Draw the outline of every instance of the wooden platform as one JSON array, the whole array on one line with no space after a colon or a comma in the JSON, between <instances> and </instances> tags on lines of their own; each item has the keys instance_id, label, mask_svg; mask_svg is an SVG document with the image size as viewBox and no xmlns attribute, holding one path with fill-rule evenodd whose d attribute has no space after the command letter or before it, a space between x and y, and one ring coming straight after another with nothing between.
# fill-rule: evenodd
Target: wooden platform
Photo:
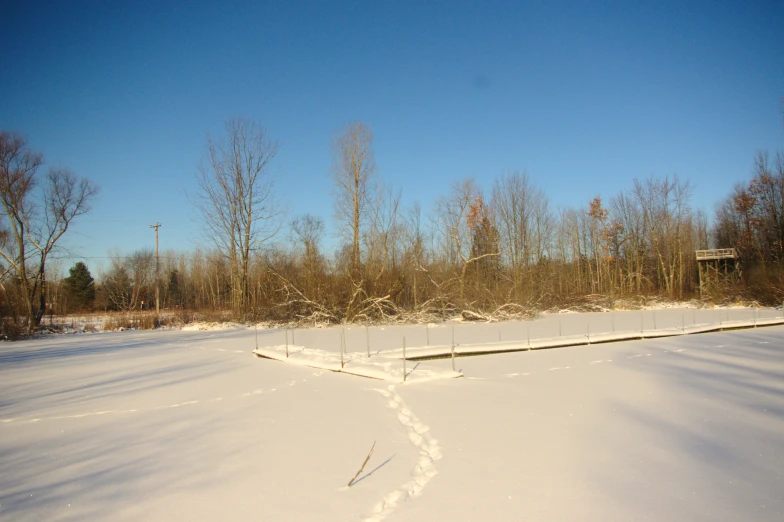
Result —
<instances>
[{"instance_id":1,"label":"wooden platform","mask_svg":"<svg viewBox=\"0 0 784 522\"><path fill-rule=\"evenodd\" d=\"M727 259L734 259L738 258L738 254L735 248L726 248L722 249L698 250L696 252L696 260L700 261Z\"/></svg>"}]
</instances>

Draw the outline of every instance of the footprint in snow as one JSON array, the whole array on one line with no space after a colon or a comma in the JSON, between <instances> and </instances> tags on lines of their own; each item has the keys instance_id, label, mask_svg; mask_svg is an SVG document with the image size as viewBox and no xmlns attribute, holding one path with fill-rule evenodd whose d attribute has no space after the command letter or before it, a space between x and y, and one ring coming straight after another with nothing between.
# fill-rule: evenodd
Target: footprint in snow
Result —
<instances>
[{"instance_id":1,"label":"footprint in snow","mask_svg":"<svg viewBox=\"0 0 784 522\"><path fill-rule=\"evenodd\" d=\"M410 442L419 450L420 456L411 474L411 479L400 487L387 494L372 508L371 514L364 519L373 522L381 521L392 513L401 500L417 496L421 493L427 484L438 472L434 463L443 456L437 440L430 435L430 428L419 420L413 412L408 408L400 395L396 393L394 385L390 385L387 389L375 389L388 399L387 406L396 411L398 420L406 429Z\"/></svg>"}]
</instances>

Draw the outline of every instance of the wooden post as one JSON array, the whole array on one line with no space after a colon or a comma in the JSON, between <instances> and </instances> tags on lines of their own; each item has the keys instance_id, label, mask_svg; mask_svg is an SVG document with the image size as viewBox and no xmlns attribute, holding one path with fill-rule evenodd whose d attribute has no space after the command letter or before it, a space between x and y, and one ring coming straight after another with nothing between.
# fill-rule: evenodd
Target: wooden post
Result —
<instances>
[{"instance_id":1,"label":"wooden post","mask_svg":"<svg viewBox=\"0 0 784 522\"><path fill-rule=\"evenodd\" d=\"M368 358L370 357L369 344L369 328L366 324L366 340L367 354Z\"/></svg>"},{"instance_id":2,"label":"wooden post","mask_svg":"<svg viewBox=\"0 0 784 522\"><path fill-rule=\"evenodd\" d=\"M156 314L160 313L159 287L159 260L158 237L158 230L162 225L158 222L154 225L150 225L150 228L155 228L156 252L156 285L155 289L156 309Z\"/></svg>"}]
</instances>

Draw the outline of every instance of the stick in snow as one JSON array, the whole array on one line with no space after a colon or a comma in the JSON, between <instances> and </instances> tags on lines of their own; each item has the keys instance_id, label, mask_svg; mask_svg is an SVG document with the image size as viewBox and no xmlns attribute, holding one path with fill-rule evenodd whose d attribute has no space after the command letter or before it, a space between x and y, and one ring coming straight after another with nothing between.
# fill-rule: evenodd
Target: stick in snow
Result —
<instances>
[{"instance_id":1,"label":"stick in snow","mask_svg":"<svg viewBox=\"0 0 784 522\"><path fill-rule=\"evenodd\" d=\"M352 486L352 485L360 474L361 474L372 455L375 447L376 442L375 440L366 458L360 468L352 479L348 482L348 487Z\"/></svg>"}]
</instances>

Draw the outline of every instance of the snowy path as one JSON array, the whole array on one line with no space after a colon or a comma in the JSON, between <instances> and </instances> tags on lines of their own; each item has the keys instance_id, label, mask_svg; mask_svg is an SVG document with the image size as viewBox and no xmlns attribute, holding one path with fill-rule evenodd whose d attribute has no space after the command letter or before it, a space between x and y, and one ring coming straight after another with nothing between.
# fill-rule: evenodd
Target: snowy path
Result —
<instances>
[{"instance_id":1,"label":"snowy path","mask_svg":"<svg viewBox=\"0 0 784 522\"><path fill-rule=\"evenodd\" d=\"M784 505L784 326L762 329L462 358L456 362L467 378L396 385L253 358L254 332L245 330L217 332L138 332L54 337L35 342L0 343L0 520L218 520L412 521L417 520L781 520ZM355 484L346 487L375 440L375 452ZM449 359L427 363L451 371Z\"/></svg>"},{"instance_id":2,"label":"snowy path","mask_svg":"<svg viewBox=\"0 0 784 522\"><path fill-rule=\"evenodd\" d=\"M377 390L385 397L389 399L388 407L395 411L400 422L406 429L410 441L419 451L419 458L411 474L411 479L398 488L389 493L373 507L372 515L367 518L367 522L379 522L392 514L400 502L420 495L428 483L438 473L435 462L443 456L437 440L431 436L429 427L421 422L418 418L407 406L400 395L396 392L394 384L385 389Z\"/></svg>"}]
</instances>

